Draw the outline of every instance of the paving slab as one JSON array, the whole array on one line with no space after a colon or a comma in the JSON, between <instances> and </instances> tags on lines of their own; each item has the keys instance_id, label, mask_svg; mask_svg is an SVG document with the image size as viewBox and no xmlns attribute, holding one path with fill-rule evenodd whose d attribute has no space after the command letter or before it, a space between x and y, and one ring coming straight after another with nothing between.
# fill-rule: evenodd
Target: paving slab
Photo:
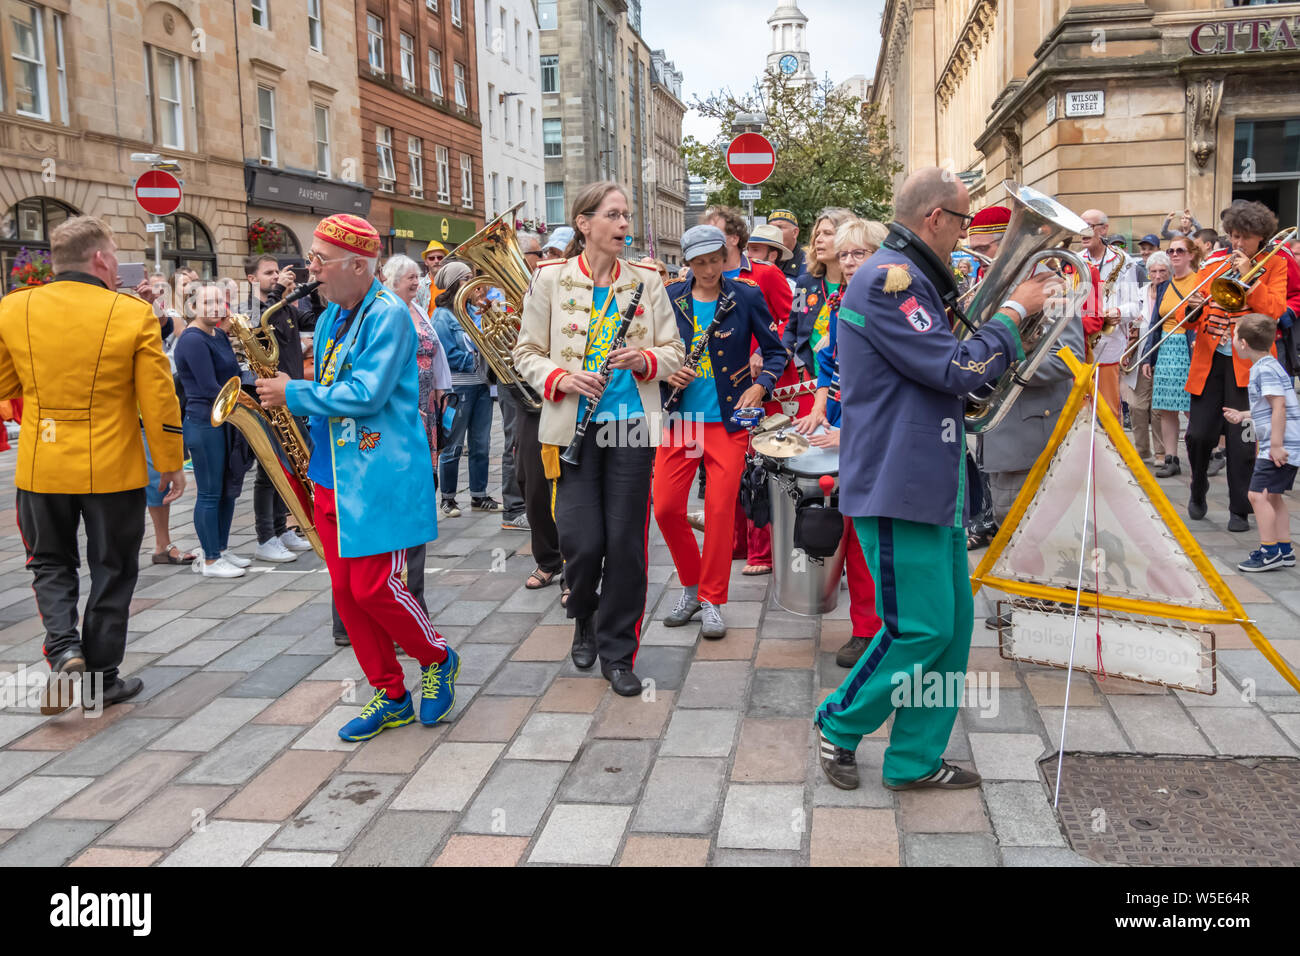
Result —
<instances>
[{"instance_id":1,"label":"paving slab","mask_svg":"<svg viewBox=\"0 0 1300 956\"><path fill-rule=\"evenodd\" d=\"M479 794L462 818L458 828L460 832L520 836L531 836L539 825L568 767L566 763L516 760L504 760L488 778Z\"/></svg>"},{"instance_id":2,"label":"paving slab","mask_svg":"<svg viewBox=\"0 0 1300 956\"><path fill-rule=\"evenodd\" d=\"M63 865L75 857L112 824L106 821L76 820L57 820L49 819L33 824L6 841L0 848L0 867L50 867Z\"/></svg>"},{"instance_id":3,"label":"paving slab","mask_svg":"<svg viewBox=\"0 0 1300 956\"><path fill-rule=\"evenodd\" d=\"M313 799L294 816L272 841L271 847L277 849L339 851L346 849L400 786L402 777L392 775L339 773L329 780Z\"/></svg>"},{"instance_id":4,"label":"paving slab","mask_svg":"<svg viewBox=\"0 0 1300 956\"><path fill-rule=\"evenodd\" d=\"M273 701L265 698L252 698L242 699L219 697L186 719L150 745L150 749L181 751L207 751L212 749L268 706Z\"/></svg>"},{"instance_id":5,"label":"paving slab","mask_svg":"<svg viewBox=\"0 0 1300 956\"><path fill-rule=\"evenodd\" d=\"M172 847L207 821L214 809L235 792L234 787L216 787L173 784L161 789L100 839L101 844L132 847L152 847L163 849Z\"/></svg>"},{"instance_id":6,"label":"paving slab","mask_svg":"<svg viewBox=\"0 0 1300 956\"><path fill-rule=\"evenodd\" d=\"M655 763L633 819L632 830L646 832L706 834L712 832L721 809L721 797L727 769L726 760L707 758L679 758L661 757Z\"/></svg>"},{"instance_id":7,"label":"paving slab","mask_svg":"<svg viewBox=\"0 0 1300 956\"><path fill-rule=\"evenodd\" d=\"M653 759L654 742L643 740L596 740L588 743L566 776L559 792L559 800L569 803L608 803L631 804L636 801Z\"/></svg>"},{"instance_id":8,"label":"paving slab","mask_svg":"<svg viewBox=\"0 0 1300 956\"><path fill-rule=\"evenodd\" d=\"M52 813L51 817L72 819L119 820L167 783L194 759L192 754L145 751L136 755L114 771L100 778ZM71 778L45 778L52 780L66 780Z\"/></svg>"},{"instance_id":9,"label":"paving slab","mask_svg":"<svg viewBox=\"0 0 1300 956\"><path fill-rule=\"evenodd\" d=\"M233 867L243 865L278 829L277 824L225 821L219 820L206 823L159 863L162 867Z\"/></svg>"},{"instance_id":10,"label":"paving slab","mask_svg":"<svg viewBox=\"0 0 1300 956\"><path fill-rule=\"evenodd\" d=\"M787 850L796 850L800 848L808 823L804 806L802 787L773 785L732 785L728 788L716 844L721 848Z\"/></svg>"},{"instance_id":11,"label":"paving slab","mask_svg":"<svg viewBox=\"0 0 1300 956\"><path fill-rule=\"evenodd\" d=\"M905 865L923 867L995 867L1000 864L997 844L992 834L936 833L905 833L903 839Z\"/></svg>"},{"instance_id":12,"label":"paving slab","mask_svg":"<svg viewBox=\"0 0 1300 956\"><path fill-rule=\"evenodd\" d=\"M632 810L629 806L586 805L560 803L554 808L529 858L530 863L609 866L613 861Z\"/></svg>"},{"instance_id":13,"label":"paving slab","mask_svg":"<svg viewBox=\"0 0 1300 956\"><path fill-rule=\"evenodd\" d=\"M457 814L401 811L390 811L381 814L340 861L341 866L387 867L392 866L423 866L428 862L434 850L454 824Z\"/></svg>"},{"instance_id":14,"label":"paving slab","mask_svg":"<svg viewBox=\"0 0 1300 956\"><path fill-rule=\"evenodd\" d=\"M247 782L267 763L285 748L300 733L297 727L249 724L241 728L221 744L197 761L181 778L185 783L241 785Z\"/></svg>"},{"instance_id":15,"label":"paving slab","mask_svg":"<svg viewBox=\"0 0 1300 956\"><path fill-rule=\"evenodd\" d=\"M393 810L435 810L462 811L493 767L504 748L504 744L444 742L440 744L407 782L391 804Z\"/></svg>"}]
</instances>

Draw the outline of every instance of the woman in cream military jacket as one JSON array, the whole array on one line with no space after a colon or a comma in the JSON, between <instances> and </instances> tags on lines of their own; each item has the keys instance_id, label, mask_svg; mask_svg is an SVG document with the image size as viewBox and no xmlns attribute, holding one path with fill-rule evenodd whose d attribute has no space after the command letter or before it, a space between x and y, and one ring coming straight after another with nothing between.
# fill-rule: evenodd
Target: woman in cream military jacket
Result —
<instances>
[{"instance_id":1,"label":"woman in cream military jacket","mask_svg":"<svg viewBox=\"0 0 1300 956\"><path fill-rule=\"evenodd\" d=\"M519 338L513 356L517 370L545 398L538 432L549 476L557 476L555 516L570 594L566 612L576 622L572 656L577 667L590 668L599 654L603 673L618 694L638 695L641 681L633 673L646 597L649 501L655 448L660 442L662 410L658 383L679 370L686 356L666 291L656 269L619 258L631 225L627 196L615 182L600 182L584 188L575 199L571 223L576 234L563 259L539 264L526 299ZM590 400L599 404L580 447L580 465L560 464L557 453L570 442ZM637 285L645 286L622 348L609 352L614 333ZM612 373L604 384L597 372L608 353Z\"/></svg>"}]
</instances>

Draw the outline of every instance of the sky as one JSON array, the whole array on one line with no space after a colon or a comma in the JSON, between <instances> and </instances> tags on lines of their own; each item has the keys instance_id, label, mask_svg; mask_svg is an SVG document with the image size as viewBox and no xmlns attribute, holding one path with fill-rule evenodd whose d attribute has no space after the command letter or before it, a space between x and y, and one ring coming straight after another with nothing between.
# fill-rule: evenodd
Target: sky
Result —
<instances>
[{"instance_id":1,"label":"sky","mask_svg":"<svg viewBox=\"0 0 1300 956\"><path fill-rule=\"evenodd\" d=\"M694 99L728 87L739 94L749 90L765 65L771 42L767 19L778 6L776 0L642 0L642 36L652 49L663 49L684 75L683 100L689 105ZM806 41L812 70L820 80L828 74L835 84L858 73L872 79L880 46L880 22L885 0L798 0L799 7L808 18ZM707 140L713 137L717 124L690 110L683 121L683 134Z\"/></svg>"}]
</instances>

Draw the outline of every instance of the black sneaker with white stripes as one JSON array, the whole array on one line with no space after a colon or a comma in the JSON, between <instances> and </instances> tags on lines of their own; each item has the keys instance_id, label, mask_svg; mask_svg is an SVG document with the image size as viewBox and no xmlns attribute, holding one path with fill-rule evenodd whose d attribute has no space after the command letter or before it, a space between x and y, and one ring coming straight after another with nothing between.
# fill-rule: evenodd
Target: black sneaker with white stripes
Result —
<instances>
[{"instance_id":1,"label":"black sneaker with white stripes","mask_svg":"<svg viewBox=\"0 0 1300 956\"><path fill-rule=\"evenodd\" d=\"M902 784L892 784L886 781L883 786L893 791L901 791L919 789L937 789L952 790L974 788L982 782L979 773L963 769L944 760L941 764L940 768L928 776Z\"/></svg>"},{"instance_id":2,"label":"black sneaker with white stripes","mask_svg":"<svg viewBox=\"0 0 1300 956\"><path fill-rule=\"evenodd\" d=\"M855 752L838 746L828 739L819 731L820 744L819 759L820 765L830 782L838 788L848 790L858 789L859 781Z\"/></svg>"}]
</instances>

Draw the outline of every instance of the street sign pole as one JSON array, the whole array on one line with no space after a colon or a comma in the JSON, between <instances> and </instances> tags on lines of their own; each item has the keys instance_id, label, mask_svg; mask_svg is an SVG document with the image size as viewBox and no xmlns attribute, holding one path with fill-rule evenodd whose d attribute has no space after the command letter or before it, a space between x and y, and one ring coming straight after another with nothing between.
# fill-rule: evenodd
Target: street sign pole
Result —
<instances>
[{"instance_id":1,"label":"street sign pole","mask_svg":"<svg viewBox=\"0 0 1300 956\"><path fill-rule=\"evenodd\" d=\"M154 230L155 260L155 272L162 272L161 261L162 233L160 231ZM153 215L153 224L159 224L160 220L158 216Z\"/></svg>"}]
</instances>

